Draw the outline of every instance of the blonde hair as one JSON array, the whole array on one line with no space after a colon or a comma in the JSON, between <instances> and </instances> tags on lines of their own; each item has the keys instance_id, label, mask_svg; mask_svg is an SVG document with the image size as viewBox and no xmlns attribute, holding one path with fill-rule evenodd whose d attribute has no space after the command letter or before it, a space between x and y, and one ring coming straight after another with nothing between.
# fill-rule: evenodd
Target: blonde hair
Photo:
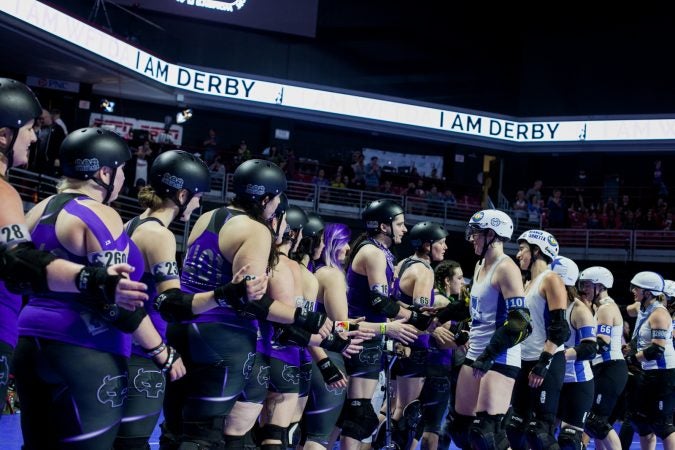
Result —
<instances>
[{"instance_id":1,"label":"blonde hair","mask_svg":"<svg viewBox=\"0 0 675 450\"><path fill-rule=\"evenodd\" d=\"M56 186L57 193L61 193L66 190L69 189L79 190L80 189L88 184L89 180L80 180L72 178L64 177L59 180Z\"/></svg>"},{"instance_id":2,"label":"blonde hair","mask_svg":"<svg viewBox=\"0 0 675 450\"><path fill-rule=\"evenodd\" d=\"M138 195L138 199L140 206L150 209L152 211L156 210L162 207L165 200L159 197L152 186L147 185L140 188Z\"/></svg>"}]
</instances>

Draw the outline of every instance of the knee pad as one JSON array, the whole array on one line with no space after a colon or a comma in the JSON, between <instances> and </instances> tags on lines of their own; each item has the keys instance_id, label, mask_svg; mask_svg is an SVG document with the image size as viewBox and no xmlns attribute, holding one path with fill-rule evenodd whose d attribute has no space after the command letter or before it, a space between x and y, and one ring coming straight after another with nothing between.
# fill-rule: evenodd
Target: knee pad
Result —
<instances>
[{"instance_id":1,"label":"knee pad","mask_svg":"<svg viewBox=\"0 0 675 450\"><path fill-rule=\"evenodd\" d=\"M473 416L469 416L453 413L449 426L449 430L452 441L454 441L456 446L462 449L471 449L469 438L469 428L472 424L475 417Z\"/></svg>"},{"instance_id":2,"label":"knee pad","mask_svg":"<svg viewBox=\"0 0 675 450\"><path fill-rule=\"evenodd\" d=\"M375 412L370 399L347 399L342 412L342 434L346 436L360 441L371 436L379 424L378 416Z\"/></svg>"},{"instance_id":3,"label":"knee pad","mask_svg":"<svg viewBox=\"0 0 675 450\"><path fill-rule=\"evenodd\" d=\"M511 414L505 427L509 442L513 450L526 450L527 448L526 430L527 426L524 419L518 415L514 414Z\"/></svg>"},{"instance_id":4,"label":"knee pad","mask_svg":"<svg viewBox=\"0 0 675 450\"><path fill-rule=\"evenodd\" d=\"M473 421L469 429L469 439L472 448L476 450L506 450L510 446L505 432L502 427L502 423L504 415L500 414L496 415L488 415L487 412L477 412L476 418Z\"/></svg>"},{"instance_id":5,"label":"knee pad","mask_svg":"<svg viewBox=\"0 0 675 450\"><path fill-rule=\"evenodd\" d=\"M178 436L176 436L171 430L170 431L165 421L160 426L161 432L159 440L159 450L178 450L180 443Z\"/></svg>"},{"instance_id":6,"label":"knee pad","mask_svg":"<svg viewBox=\"0 0 675 450\"><path fill-rule=\"evenodd\" d=\"M532 450L559 450L560 448L554 434L555 430L554 417L541 417L529 423L526 430L526 435L527 441Z\"/></svg>"},{"instance_id":7,"label":"knee pad","mask_svg":"<svg viewBox=\"0 0 675 450\"><path fill-rule=\"evenodd\" d=\"M224 449L224 416L217 416L210 421L188 422L183 422L184 436L178 450L199 450L203 449L216 450Z\"/></svg>"},{"instance_id":8,"label":"knee pad","mask_svg":"<svg viewBox=\"0 0 675 450\"><path fill-rule=\"evenodd\" d=\"M418 400L414 400L406 406L403 411L403 416L399 423L399 427L402 432L412 433L412 437L419 440L423 432L422 413L422 403Z\"/></svg>"},{"instance_id":9,"label":"knee pad","mask_svg":"<svg viewBox=\"0 0 675 450\"><path fill-rule=\"evenodd\" d=\"M137 437L133 438L127 437L117 437L114 442L113 447L114 450L150 450L150 446L148 442L149 437Z\"/></svg>"},{"instance_id":10,"label":"knee pad","mask_svg":"<svg viewBox=\"0 0 675 450\"><path fill-rule=\"evenodd\" d=\"M287 447L287 428L271 424L265 424L260 430L259 437L261 442L264 442L266 440L276 440L280 441L282 446ZM267 445L277 445L275 444L266 444L262 443L261 448Z\"/></svg>"},{"instance_id":11,"label":"knee pad","mask_svg":"<svg viewBox=\"0 0 675 450\"><path fill-rule=\"evenodd\" d=\"M672 417L669 421L665 418L659 418L651 425L655 435L660 439L665 440L671 433L675 432L675 427L672 422Z\"/></svg>"},{"instance_id":12,"label":"knee pad","mask_svg":"<svg viewBox=\"0 0 675 450\"><path fill-rule=\"evenodd\" d=\"M600 416L595 414L591 412L588 416L585 423L584 430L589 436L595 439L604 440L612 429L612 425L608 421L608 416Z\"/></svg>"},{"instance_id":13,"label":"knee pad","mask_svg":"<svg viewBox=\"0 0 675 450\"><path fill-rule=\"evenodd\" d=\"M229 450L244 450L245 448L244 441L245 443L245 436L224 435L224 443L225 447Z\"/></svg>"},{"instance_id":14,"label":"knee pad","mask_svg":"<svg viewBox=\"0 0 675 450\"><path fill-rule=\"evenodd\" d=\"M634 428L637 432L639 436L643 437L648 435L652 433L652 429L648 418L642 413L638 412L634 412L631 416L631 422Z\"/></svg>"},{"instance_id":15,"label":"knee pad","mask_svg":"<svg viewBox=\"0 0 675 450\"><path fill-rule=\"evenodd\" d=\"M569 427L563 427L560 431L558 438L558 443L561 450L582 450L583 448L582 439L583 431L579 430Z\"/></svg>"},{"instance_id":16,"label":"knee pad","mask_svg":"<svg viewBox=\"0 0 675 450\"><path fill-rule=\"evenodd\" d=\"M289 446L295 448L300 441L300 422L292 422L287 429L286 438L286 443L288 443L287 447Z\"/></svg>"}]
</instances>

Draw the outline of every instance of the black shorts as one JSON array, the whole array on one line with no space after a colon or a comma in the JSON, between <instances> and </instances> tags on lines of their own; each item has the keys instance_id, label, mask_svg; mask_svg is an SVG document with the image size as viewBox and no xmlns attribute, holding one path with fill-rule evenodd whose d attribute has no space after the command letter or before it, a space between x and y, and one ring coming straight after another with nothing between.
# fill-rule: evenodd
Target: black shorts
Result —
<instances>
[{"instance_id":1,"label":"black shorts","mask_svg":"<svg viewBox=\"0 0 675 450\"><path fill-rule=\"evenodd\" d=\"M353 377L370 379L374 380L378 380L380 371L384 369L383 365L382 344L383 340L380 336L366 341L361 344L363 348L357 355L353 355L345 361L346 370L348 375Z\"/></svg>"},{"instance_id":2,"label":"black shorts","mask_svg":"<svg viewBox=\"0 0 675 450\"><path fill-rule=\"evenodd\" d=\"M594 379L582 382L564 383L561 391L558 409L558 418L570 425L583 429L586 417L590 411L594 396Z\"/></svg>"},{"instance_id":3,"label":"black shorts","mask_svg":"<svg viewBox=\"0 0 675 450\"><path fill-rule=\"evenodd\" d=\"M595 384L594 387L594 399L591 411L596 415L601 416L610 417L611 416L619 398L623 391L627 382L628 374L627 366L624 360L612 360L597 364L592 366Z\"/></svg>"},{"instance_id":4,"label":"black shorts","mask_svg":"<svg viewBox=\"0 0 675 450\"><path fill-rule=\"evenodd\" d=\"M268 391L273 392L291 394L298 394L300 390L300 369L298 366L289 364L283 361L273 357L270 357L270 377Z\"/></svg>"},{"instance_id":5,"label":"black shorts","mask_svg":"<svg viewBox=\"0 0 675 450\"><path fill-rule=\"evenodd\" d=\"M425 377L426 373L426 367L428 352L427 348L412 348L410 356L407 358L397 358L392 369L392 378L401 377L410 378L421 377Z\"/></svg>"},{"instance_id":6,"label":"black shorts","mask_svg":"<svg viewBox=\"0 0 675 450\"><path fill-rule=\"evenodd\" d=\"M312 374L313 366L313 362L311 356L303 349L301 349L300 358L300 363L299 372L300 376L299 389L299 396L300 398L308 396L310 389Z\"/></svg>"},{"instance_id":7,"label":"black shorts","mask_svg":"<svg viewBox=\"0 0 675 450\"><path fill-rule=\"evenodd\" d=\"M424 432L428 432L440 434L442 420L446 412L451 395L451 387L449 378L445 376L440 377L426 377L420 398L422 404Z\"/></svg>"},{"instance_id":8,"label":"black shorts","mask_svg":"<svg viewBox=\"0 0 675 450\"><path fill-rule=\"evenodd\" d=\"M554 420L558 411L558 404L563 383L565 371L565 359L564 352L560 351L554 355L542 384L539 388L535 389L529 387L529 374L538 361L522 361L522 367L520 373L516 379L512 395L513 414L523 419L524 423L529 423L534 414L539 417Z\"/></svg>"},{"instance_id":9,"label":"black shorts","mask_svg":"<svg viewBox=\"0 0 675 450\"><path fill-rule=\"evenodd\" d=\"M238 401L250 403L262 404L267 396L270 374L270 362L268 356L258 352L255 355L253 363L248 371L246 385Z\"/></svg>"},{"instance_id":10,"label":"black shorts","mask_svg":"<svg viewBox=\"0 0 675 450\"><path fill-rule=\"evenodd\" d=\"M12 372L12 356L14 351L13 347L8 344L4 342L0 342L0 401L4 402L6 398L7 389L8 385L9 377ZM2 415L0 413L0 418Z\"/></svg>"},{"instance_id":11,"label":"black shorts","mask_svg":"<svg viewBox=\"0 0 675 450\"><path fill-rule=\"evenodd\" d=\"M521 371L521 369L517 367L504 364L500 363L494 363L489 370L499 373L509 378L513 379L517 379L518 375ZM465 357L463 364L470 367L474 360Z\"/></svg>"},{"instance_id":12,"label":"black shorts","mask_svg":"<svg viewBox=\"0 0 675 450\"><path fill-rule=\"evenodd\" d=\"M637 388L640 402L637 408L638 412L647 418L647 423L672 423L673 415L673 410L675 406L675 369L660 369L658 370L650 370L644 371L644 375Z\"/></svg>"}]
</instances>

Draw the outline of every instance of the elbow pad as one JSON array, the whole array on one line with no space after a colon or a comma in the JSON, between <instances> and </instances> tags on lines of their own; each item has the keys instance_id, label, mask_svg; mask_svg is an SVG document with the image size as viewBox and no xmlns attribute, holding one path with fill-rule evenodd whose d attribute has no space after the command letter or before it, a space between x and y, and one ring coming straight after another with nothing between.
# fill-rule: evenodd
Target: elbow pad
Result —
<instances>
[{"instance_id":1,"label":"elbow pad","mask_svg":"<svg viewBox=\"0 0 675 450\"><path fill-rule=\"evenodd\" d=\"M565 309L559 309L550 311L551 321L547 329L547 339L558 346L564 344L570 336L571 334L568 323L565 317Z\"/></svg>"},{"instance_id":2,"label":"elbow pad","mask_svg":"<svg viewBox=\"0 0 675 450\"><path fill-rule=\"evenodd\" d=\"M606 353L610 351L611 349L611 342L608 342L598 336L597 341L597 353L600 354Z\"/></svg>"},{"instance_id":3,"label":"elbow pad","mask_svg":"<svg viewBox=\"0 0 675 450\"><path fill-rule=\"evenodd\" d=\"M597 345L596 341L588 340L582 340L578 345L574 347L576 354L576 360L579 361L589 360L595 357L597 350Z\"/></svg>"},{"instance_id":4,"label":"elbow pad","mask_svg":"<svg viewBox=\"0 0 675 450\"><path fill-rule=\"evenodd\" d=\"M144 307L137 308L133 311L126 310L115 305L111 305L108 309L110 312L115 311L115 314L109 314L106 318L111 324L124 333L134 333L142 321L147 315L147 313Z\"/></svg>"},{"instance_id":5,"label":"elbow pad","mask_svg":"<svg viewBox=\"0 0 675 450\"><path fill-rule=\"evenodd\" d=\"M378 313L384 314L387 318L395 318L399 314L401 307L399 304L384 294L375 290L370 290L370 303L372 308Z\"/></svg>"},{"instance_id":6,"label":"elbow pad","mask_svg":"<svg viewBox=\"0 0 675 450\"><path fill-rule=\"evenodd\" d=\"M164 320L168 322L178 322L191 320L197 316L192 311L192 302L195 294L186 294L178 288L173 288L165 291L158 295L154 300L154 306Z\"/></svg>"},{"instance_id":7,"label":"elbow pad","mask_svg":"<svg viewBox=\"0 0 675 450\"><path fill-rule=\"evenodd\" d=\"M654 343L653 342L650 346L643 350L643 355L646 360L650 361L660 359L663 355L665 351L664 347Z\"/></svg>"},{"instance_id":8,"label":"elbow pad","mask_svg":"<svg viewBox=\"0 0 675 450\"><path fill-rule=\"evenodd\" d=\"M50 253L37 249L32 241L20 243L12 248L8 250L6 248L0 251L0 278L4 281L6 286L9 291L16 294L27 295L38 293L43 293L49 291L46 266L58 258Z\"/></svg>"},{"instance_id":9,"label":"elbow pad","mask_svg":"<svg viewBox=\"0 0 675 450\"><path fill-rule=\"evenodd\" d=\"M508 347L514 346L525 340L532 333L531 319L529 309L525 308L515 308L508 311L507 320L502 328L508 333L511 344Z\"/></svg>"}]
</instances>

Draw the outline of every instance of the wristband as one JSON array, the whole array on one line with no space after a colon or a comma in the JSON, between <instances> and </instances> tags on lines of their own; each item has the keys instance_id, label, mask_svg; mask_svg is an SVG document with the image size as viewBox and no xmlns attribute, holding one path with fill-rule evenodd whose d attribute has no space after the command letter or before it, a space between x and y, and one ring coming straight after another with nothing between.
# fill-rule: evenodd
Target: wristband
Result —
<instances>
[{"instance_id":1,"label":"wristband","mask_svg":"<svg viewBox=\"0 0 675 450\"><path fill-rule=\"evenodd\" d=\"M385 335L386 333L386 323L381 323L380 326L380 333L381 335Z\"/></svg>"}]
</instances>

